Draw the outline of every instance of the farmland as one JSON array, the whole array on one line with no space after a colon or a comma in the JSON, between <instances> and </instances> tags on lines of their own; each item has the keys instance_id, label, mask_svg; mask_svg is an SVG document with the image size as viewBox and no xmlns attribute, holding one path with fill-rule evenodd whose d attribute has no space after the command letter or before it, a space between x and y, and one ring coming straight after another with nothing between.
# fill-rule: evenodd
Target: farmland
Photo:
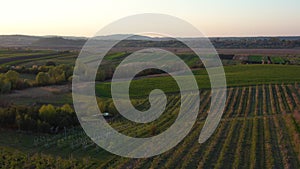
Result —
<instances>
[{"instance_id":1,"label":"farmland","mask_svg":"<svg viewBox=\"0 0 300 169\"><path fill-rule=\"evenodd\" d=\"M8 58L6 55L7 54L0 54L1 58L0 59L0 64L5 65L21 65L28 62L34 62L30 64L33 64L38 61L41 60L43 60L44 61L48 59L55 59L61 57L66 57L72 55L72 53L59 52L44 51L40 52L34 53L27 54L29 53L13 54L12 56L10 53ZM74 54L73 55L74 57Z\"/></svg>"},{"instance_id":2,"label":"farmland","mask_svg":"<svg viewBox=\"0 0 300 169\"><path fill-rule=\"evenodd\" d=\"M175 1L150 0L74 1L30 1L2 0L0 35L0 169L300 169L300 0L236 1L181 0Z\"/></svg>"},{"instance_id":3,"label":"farmland","mask_svg":"<svg viewBox=\"0 0 300 169\"><path fill-rule=\"evenodd\" d=\"M296 119L295 113L299 113L300 97L300 87L298 83L286 85L277 84L271 85L257 85L249 87L238 87L228 88L227 101L225 111L220 124L217 130L209 140L203 144L198 144L198 137L207 114L210 98L210 94L209 90L201 90L201 103L197 122L187 137L174 148L158 156L146 159L135 159L123 158L113 155L98 147L88 138L80 128L75 128L65 133L55 135L35 134L29 134L12 131L1 131L1 139L0 144L7 148L1 148L1 152L13 152L11 153L2 153L1 164L10 166L14 164L18 166L29 166L38 164L42 166L57 166L63 164L67 166L76 165L91 168L97 167L104 168L121 168L125 167L142 168L159 168L163 167L170 168L245 168L253 167L258 168L298 168L300 164L299 143L300 136L299 125L300 127L299 119ZM151 129L154 124L158 133L162 131L172 123L176 117L179 98L177 95L172 95L170 103L166 106L170 108L154 123L143 125L137 125L118 120L110 122L113 127L124 134L134 136L152 136ZM3 158L10 158L9 162ZM36 162L38 157L41 162ZM175 159L185 159L180 161Z\"/></svg>"},{"instance_id":4,"label":"farmland","mask_svg":"<svg viewBox=\"0 0 300 169\"><path fill-rule=\"evenodd\" d=\"M300 72L300 66L274 65L236 65L234 66L225 66L224 68L227 82L227 86L249 86L259 84L280 83L289 83L300 82L300 78L298 72ZM136 97L148 95L151 90L155 87L161 89L167 93L175 93L179 90L174 79L168 76L162 77L154 77L138 79L130 83L133 89L130 94L132 97ZM209 78L205 69L193 70L194 74L198 83L199 88L210 88L210 83ZM103 83L98 83L96 86L96 92L102 97L110 97L110 82L105 82Z\"/></svg>"},{"instance_id":5,"label":"farmland","mask_svg":"<svg viewBox=\"0 0 300 169\"><path fill-rule=\"evenodd\" d=\"M202 144L198 143L199 135L206 119L211 99L210 94L210 82L206 70L193 54L180 51L178 55L191 67L197 81L201 97L199 112L196 122L188 135L177 146L162 154L149 158L133 159L121 157L110 153L98 146L89 138L78 124L70 127L50 127L60 129L54 132L47 127L45 131L41 130L46 122L39 112L42 106L49 105L55 106L55 113L61 113L61 107L66 104L72 105L71 84L66 75L73 67L79 51L27 50L12 50L0 49L0 65L5 74L1 77L9 79L5 71L15 71L20 73L19 78L20 82L30 81L32 85L0 95L0 118L12 119L12 122L0 129L0 168L158 168L292 168L300 168L300 80L299 71L300 73L298 50L292 56L284 56L285 52L272 50L273 54L268 50L247 53L245 58L258 63L254 64L245 64L230 52L237 52L237 55L242 55L250 50L236 50L221 49L224 53L222 61L226 63L224 67L227 83L227 98L223 116L219 125L209 140ZM113 107L110 91L111 84L109 76L97 81L95 88L99 108L109 112L113 114L113 118L107 120L113 128L123 134L134 137L149 137L160 134L170 127L176 119L180 108L180 102L179 90L175 80L166 74L149 72L151 73L138 76L131 82L130 93L132 104L140 111L149 109L148 94L154 89L161 89L168 95L167 110L157 120L145 124L132 122L122 117ZM107 55L104 59L103 65L108 73L129 54L125 52L118 52ZM50 80L44 83L38 83L37 76L40 72L51 75ZM269 55L273 64L261 64L262 59ZM20 125L21 120L33 125L32 130ZM34 112L25 112L22 106L26 107ZM63 71L62 81L55 81L60 76ZM13 113L7 114L8 109ZM287 60L291 62L281 62ZM54 125L57 120L53 120ZM52 124L50 120L48 125Z\"/></svg>"}]
</instances>

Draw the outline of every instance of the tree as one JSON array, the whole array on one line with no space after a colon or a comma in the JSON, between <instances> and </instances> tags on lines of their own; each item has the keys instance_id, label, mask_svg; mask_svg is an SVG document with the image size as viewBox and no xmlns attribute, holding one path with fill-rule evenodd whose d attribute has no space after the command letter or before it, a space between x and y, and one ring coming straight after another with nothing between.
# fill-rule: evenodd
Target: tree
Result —
<instances>
[{"instance_id":1,"label":"tree","mask_svg":"<svg viewBox=\"0 0 300 169\"><path fill-rule=\"evenodd\" d=\"M50 83L50 78L48 74L43 72L39 72L36 77L36 80L37 84L41 85L45 85Z\"/></svg>"},{"instance_id":2,"label":"tree","mask_svg":"<svg viewBox=\"0 0 300 169\"><path fill-rule=\"evenodd\" d=\"M10 70L6 73L5 74L6 79L7 79L11 82L12 88L16 88L17 83L19 79L19 73L15 72L17 71Z\"/></svg>"},{"instance_id":3,"label":"tree","mask_svg":"<svg viewBox=\"0 0 300 169\"><path fill-rule=\"evenodd\" d=\"M23 79L19 79L17 82L16 87L15 85L15 89L24 89L30 87L29 80L28 79L24 79L23 81Z\"/></svg>"},{"instance_id":4,"label":"tree","mask_svg":"<svg viewBox=\"0 0 300 169\"><path fill-rule=\"evenodd\" d=\"M56 125L58 121L57 119L58 119L57 113L55 107L53 105L49 104L47 105L43 105L39 110L39 117L44 121L50 124L51 125Z\"/></svg>"},{"instance_id":5,"label":"tree","mask_svg":"<svg viewBox=\"0 0 300 169\"><path fill-rule=\"evenodd\" d=\"M68 104L64 104L60 109L61 109L61 111L72 114L73 112L74 114L74 111L72 107Z\"/></svg>"},{"instance_id":6,"label":"tree","mask_svg":"<svg viewBox=\"0 0 300 169\"><path fill-rule=\"evenodd\" d=\"M1 79L0 77L0 93L9 93L11 90L12 86L10 81L6 79Z\"/></svg>"},{"instance_id":7,"label":"tree","mask_svg":"<svg viewBox=\"0 0 300 169\"><path fill-rule=\"evenodd\" d=\"M65 78L67 79L73 75L73 68L74 70L73 66L69 65L62 64L57 67L61 69L65 72Z\"/></svg>"},{"instance_id":8,"label":"tree","mask_svg":"<svg viewBox=\"0 0 300 169\"><path fill-rule=\"evenodd\" d=\"M50 78L53 83L60 83L66 81L65 72L62 68L58 67L52 67L54 68L50 68L50 70L48 72Z\"/></svg>"}]
</instances>

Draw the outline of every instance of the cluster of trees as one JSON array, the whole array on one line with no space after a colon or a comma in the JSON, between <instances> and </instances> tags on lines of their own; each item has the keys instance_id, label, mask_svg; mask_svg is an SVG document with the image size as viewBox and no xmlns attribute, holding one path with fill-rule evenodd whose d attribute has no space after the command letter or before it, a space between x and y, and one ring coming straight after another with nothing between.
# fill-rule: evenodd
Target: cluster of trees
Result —
<instances>
[{"instance_id":1,"label":"cluster of trees","mask_svg":"<svg viewBox=\"0 0 300 169\"><path fill-rule=\"evenodd\" d=\"M73 71L73 67L62 64L63 65L55 66L48 66L48 70L46 71L41 71L37 74L36 79L36 83L39 85L59 84L61 84L65 82L70 81L72 76Z\"/></svg>"},{"instance_id":2,"label":"cluster of trees","mask_svg":"<svg viewBox=\"0 0 300 169\"><path fill-rule=\"evenodd\" d=\"M41 86L55 84L61 84L70 81L72 77L73 72L73 68L72 66L61 64L63 65L55 66L54 65L48 66L43 66L36 68L34 69L36 69L38 73L37 73L35 81L34 80L24 79L20 78L20 73L16 70L8 70L8 71L4 73L0 73L0 94L9 93L11 90L16 89L22 89L35 86Z\"/></svg>"},{"instance_id":3,"label":"cluster of trees","mask_svg":"<svg viewBox=\"0 0 300 169\"><path fill-rule=\"evenodd\" d=\"M4 108L0 108L0 127L14 129L29 131L38 132L45 132L50 133L60 129L67 128L78 125L78 120L74 111L72 107L68 104L66 104L61 107L56 107L50 104L48 105L44 105L40 107L36 106L18 106L12 105Z\"/></svg>"},{"instance_id":4,"label":"cluster of trees","mask_svg":"<svg viewBox=\"0 0 300 169\"><path fill-rule=\"evenodd\" d=\"M19 75L16 71L10 70L9 71L5 73L1 73L0 76L0 92L1 94L5 93L9 93L12 89L21 89L26 88L32 85L29 81L25 79L25 80L20 78Z\"/></svg>"},{"instance_id":5,"label":"cluster of trees","mask_svg":"<svg viewBox=\"0 0 300 169\"><path fill-rule=\"evenodd\" d=\"M114 71L117 66L117 63L110 63L112 62L108 63L110 64L100 65L95 78L96 81L103 81L111 79L113 77ZM80 62L79 61L74 69L74 73L72 77L77 78L84 78L79 80L94 80L90 78L94 78L92 76L88 76L92 74L91 70L90 70L86 64ZM87 77L82 77L82 75L84 75Z\"/></svg>"},{"instance_id":6,"label":"cluster of trees","mask_svg":"<svg viewBox=\"0 0 300 169\"><path fill-rule=\"evenodd\" d=\"M46 72L52 67L56 66L54 62L50 61L48 62L46 62L46 64L41 66L33 65L32 67L18 66L10 66L8 65L4 66L0 66L0 73L4 73L10 70L13 70L19 73L32 74L38 74L40 72Z\"/></svg>"},{"instance_id":7,"label":"cluster of trees","mask_svg":"<svg viewBox=\"0 0 300 169\"><path fill-rule=\"evenodd\" d=\"M39 67L35 66L27 68L28 67L22 66L10 66L6 65L8 66L0 66L0 73L4 73L10 70L13 70L19 73L33 74L37 74L39 71Z\"/></svg>"}]
</instances>

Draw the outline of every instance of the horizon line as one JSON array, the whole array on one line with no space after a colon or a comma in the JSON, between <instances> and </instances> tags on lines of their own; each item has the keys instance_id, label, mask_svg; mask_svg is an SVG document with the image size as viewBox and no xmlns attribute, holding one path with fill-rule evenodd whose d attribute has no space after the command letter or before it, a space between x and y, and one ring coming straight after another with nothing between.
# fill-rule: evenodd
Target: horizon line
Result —
<instances>
[{"instance_id":1,"label":"horizon line","mask_svg":"<svg viewBox=\"0 0 300 169\"><path fill-rule=\"evenodd\" d=\"M300 37L300 33L299 35L238 35L220 36L205 36L203 37L210 38L257 38L272 37L276 38L276 37L280 38L281 37ZM91 38L96 36L87 36L73 35L69 35L49 34L42 35L24 34L0 34L0 36L24 36L41 37L61 37L68 37L85 38ZM191 37L193 36L189 37L181 36L183 37L174 37L177 38L203 38L201 37L196 37L198 36ZM122 35L130 35L128 34L111 34L109 35L99 35L101 36L105 36ZM153 38L169 38L167 37L153 37L145 35L141 35L139 36L143 36ZM134 35L138 35L140 34L131 34Z\"/></svg>"}]
</instances>

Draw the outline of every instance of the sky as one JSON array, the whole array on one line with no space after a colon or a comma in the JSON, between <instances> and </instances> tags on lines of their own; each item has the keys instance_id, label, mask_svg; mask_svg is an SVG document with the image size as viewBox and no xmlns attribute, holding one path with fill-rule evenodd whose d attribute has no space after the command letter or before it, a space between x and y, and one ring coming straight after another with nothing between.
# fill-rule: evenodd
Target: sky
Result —
<instances>
[{"instance_id":1,"label":"sky","mask_svg":"<svg viewBox=\"0 0 300 169\"><path fill-rule=\"evenodd\" d=\"M200 30L205 35L210 37L241 36L291 36L300 35L300 0L202 0L0 0L1 9L0 12L0 34L4 35L11 34L42 35L82 36L89 37L93 36L96 32L108 24L114 21L127 16L144 13L158 13L171 15L182 19L190 23Z\"/></svg>"}]
</instances>

